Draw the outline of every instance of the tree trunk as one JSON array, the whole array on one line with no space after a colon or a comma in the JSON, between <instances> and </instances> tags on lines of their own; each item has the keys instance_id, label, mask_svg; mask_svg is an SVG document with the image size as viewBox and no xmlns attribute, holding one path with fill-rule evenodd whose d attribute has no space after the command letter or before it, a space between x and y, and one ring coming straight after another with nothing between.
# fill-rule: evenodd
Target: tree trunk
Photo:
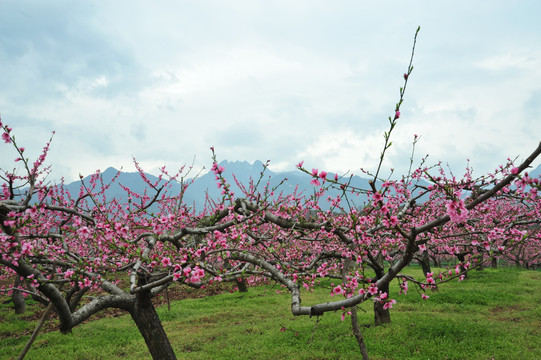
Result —
<instances>
[{"instance_id":1,"label":"tree trunk","mask_svg":"<svg viewBox=\"0 0 541 360\"><path fill-rule=\"evenodd\" d=\"M491 267L495 269L498 267L498 259L495 257L494 256L491 260Z\"/></svg>"},{"instance_id":2,"label":"tree trunk","mask_svg":"<svg viewBox=\"0 0 541 360\"><path fill-rule=\"evenodd\" d=\"M420 259L418 260L421 266L422 266L423 274L426 276L431 270L430 262L428 254L426 250L425 252L423 252Z\"/></svg>"},{"instance_id":3,"label":"tree trunk","mask_svg":"<svg viewBox=\"0 0 541 360\"><path fill-rule=\"evenodd\" d=\"M374 311L375 325L378 326L382 324L391 323L391 320L390 313L389 309L384 309L383 307L383 303L381 302L376 301L375 303L374 301ZM386 292L388 295L389 293L389 284L384 287L378 289L382 292Z\"/></svg>"},{"instance_id":4,"label":"tree trunk","mask_svg":"<svg viewBox=\"0 0 541 360\"><path fill-rule=\"evenodd\" d=\"M18 287L22 285L22 283L19 276L17 275L15 280L14 285L15 290L13 290L12 295L12 300L14 304L16 314L23 314L25 311L26 306L25 305L25 300L23 295L21 291L17 289Z\"/></svg>"},{"instance_id":5,"label":"tree trunk","mask_svg":"<svg viewBox=\"0 0 541 360\"><path fill-rule=\"evenodd\" d=\"M465 258L466 253L457 253L456 256L460 262L459 266L460 270L460 272L466 279L468 276L467 268L464 266Z\"/></svg>"},{"instance_id":6,"label":"tree trunk","mask_svg":"<svg viewBox=\"0 0 541 360\"><path fill-rule=\"evenodd\" d=\"M239 292L248 292L248 291L247 287L246 282L243 278L240 277L235 279Z\"/></svg>"},{"instance_id":7,"label":"tree trunk","mask_svg":"<svg viewBox=\"0 0 541 360\"><path fill-rule=\"evenodd\" d=\"M171 345L163 328L160 320L151 301L151 299L148 292L141 292L136 295L135 305L130 313L145 341L151 355L154 360L170 360L177 359Z\"/></svg>"},{"instance_id":8,"label":"tree trunk","mask_svg":"<svg viewBox=\"0 0 541 360\"><path fill-rule=\"evenodd\" d=\"M363 360L369 360L368 352L361 331L358 321L356 307L354 306L350 308L351 310L351 320L352 324L353 332L357 340Z\"/></svg>"}]
</instances>

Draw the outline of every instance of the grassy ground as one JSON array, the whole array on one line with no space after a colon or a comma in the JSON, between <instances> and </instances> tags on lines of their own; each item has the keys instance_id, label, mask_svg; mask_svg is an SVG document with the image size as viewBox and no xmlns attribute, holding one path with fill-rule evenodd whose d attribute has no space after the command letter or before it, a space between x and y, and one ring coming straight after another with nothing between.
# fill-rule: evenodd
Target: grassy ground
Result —
<instances>
[{"instance_id":1,"label":"grassy ground","mask_svg":"<svg viewBox=\"0 0 541 360\"><path fill-rule=\"evenodd\" d=\"M376 359L541 359L541 272L507 269L497 270L487 269L482 271L472 272L469 279L460 283L452 282L441 286L439 292L430 293L430 300L422 300L411 285L407 296L396 295L397 287L391 289L391 294L398 302L391 311L392 325L363 327L363 332L370 356ZM250 288L247 294L229 293L197 299L186 299L172 303L170 312L165 305L157 309L178 359L358 359L359 354L348 317L343 323L340 319L341 313L329 313L319 318L295 317L290 313L288 292L276 293L277 287ZM55 332L40 334L26 358L31 359L150 359L143 340L129 316L105 318L76 327L71 334L65 335ZM0 305L0 359L16 358L30 336L25 335L36 323L29 320L30 315L16 316L7 305ZM303 305L329 299L329 283L314 293L303 294ZM359 320L362 325L374 323L370 303L361 305ZM420 273L420 269L410 268L409 273Z\"/></svg>"}]
</instances>

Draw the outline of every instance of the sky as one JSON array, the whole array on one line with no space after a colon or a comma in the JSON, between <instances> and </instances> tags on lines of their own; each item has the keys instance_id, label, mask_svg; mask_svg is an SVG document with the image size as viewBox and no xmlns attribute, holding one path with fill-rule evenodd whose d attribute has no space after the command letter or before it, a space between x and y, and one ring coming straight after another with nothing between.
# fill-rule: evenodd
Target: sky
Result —
<instances>
[{"instance_id":1,"label":"sky","mask_svg":"<svg viewBox=\"0 0 541 360\"><path fill-rule=\"evenodd\" d=\"M405 174L409 167L414 135L420 136L414 155L414 166L428 154L428 165L443 161L457 175L463 174L468 161L477 176L490 172L509 158L525 159L541 141L541 3L537 1L345 1L267 1L247 0L225 1L42 1L0 0L0 115L3 123L12 126L18 146L24 146L30 159L36 158L54 130L48 164L52 164L52 178L71 181L111 166L134 172L133 157L148 172L155 174L164 164L172 173L186 163L198 168L211 166L211 146L215 147L218 160L240 161L271 160L272 171L293 170L301 160L306 167L334 172L359 174L361 169L376 170L389 117L393 114L409 61L415 30L421 25L413 65L398 123L391 136L392 145L383 162L384 175L394 168L396 175ZM2 142L0 150L0 169L15 168L13 149Z\"/></svg>"}]
</instances>

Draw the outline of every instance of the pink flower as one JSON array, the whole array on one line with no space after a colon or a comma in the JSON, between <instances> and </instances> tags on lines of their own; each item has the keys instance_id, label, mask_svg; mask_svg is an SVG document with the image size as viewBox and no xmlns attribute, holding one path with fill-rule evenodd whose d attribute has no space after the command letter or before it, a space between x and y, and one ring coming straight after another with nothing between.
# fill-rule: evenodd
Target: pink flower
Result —
<instances>
[{"instance_id":1,"label":"pink flower","mask_svg":"<svg viewBox=\"0 0 541 360\"><path fill-rule=\"evenodd\" d=\"M2 141L3 139L5 143L11 143L11 139L10 138L9 133L5 132L2 135Z\"/></svg>"},{"instance_id":2,"label":"pink flower","mask_svg":"<svg viewBox=\"0 0 541 360\"><path fill-rule=\"evenodd\" d=\"M344 290L342 289L340 285L339 285L337 286L333 289L331 296L332 295L333 297L336 293L338 295L343 294Z\"/></svg>"},{"instance_id":3,"label":"pink flower","mask_svg":"<svg viewBox=\"0 0 541 360\"><path fill-rule=\"evenodd\" d=\"M403 76L406 81L408 78L408 74L406 73L405 72Z\"/></svg>"},{"instance_id":4,"label":"pink flower","mask_svg":"<svg viewBox=\"0 0 541 360\"><path fill-rule=\"evenodd\" d=\"M322 179L326 179L327 173L328 172L322 171L319 173L319 177Z\"/></svg>"},{"instance_id":5,"label":"pink flower","mask_svg":"<svg viewBox=\"0 0 541 360\"><path fill-rule=\"evenodd\" d=\"M171 258L165 257L161 260L163 266L165 267L173 265L172 264L172 263L170 259Z\"/></svg>"},{"instance_id":6,"label":"pink flower","mask_svg":"<svg viewBox=\"0 0 541 360\"><path fill-rule=\"evenodd\" d=\"M77 232L80 238L84 240L90 237L91 233L89 228L85 226L83 226L77 230Z\"/></svg>"},{"instance_id":7,"label":"pink flower","mask_svg":"<svg viewBox=\"0 0 541 360\"><path fill-rule=\"evenodd\" d=\"M428 300L429 296L423 293L424 294L421 294L422 299L426 300L427 298Z\"/></svg>"},{"instance_id":8,"label":"pink flower","mask_svg":"<svg viewBox=\"0 0 541 360\"><path fill-rule=\"evenodd\" d=\"M389 309L393 307L392 305L396 303L396 300L392 299L391 299L383 305L383 309L385 310Z\"/></svg>"},{"instance_id":9,"label":"pink flower","mask_svg":"<svg viewBox=\"0 0 541 360\"><path fill-rule=\"evenodd\" d=\"M519 171L518 167L514 167L511 171L511 173L514 175L516 175L520 172Z\"/></svg>"},{"instance_id":10,"label":"pink flower","mask_svg":"<svg viewBox=\"0 0 541 360\"><path fill-rule=\"evenodd\" d=\"M315 178L311 180L311 184L315 186L320 186L321 184L318 178Z\"/></svg>"},{"instance_id":11,"label":"pink flower","mask_svg":"<svg viewBox=\"0 0 541 360\"><path fill-rule=\"evenodd\" d=\"M461 223L465 221L469 212L466 208L463 200L449 200L446 204L446 214L450 217L451 221L457 223Z\"/></svg>"},{"instance_id":12,"label":"pink flower","mask_svg":"<svg viewBox=\"0 0 541 360\"><path fill-rule=\"evenodd\" d=\"M374 196L372 196L374 201L378 202L382 200L382 196L381 193L377 192L372 195Z\"/></svg>"},{"instance_id":13,"label":"pink flower","mask_svg":"<svg viewBox=\"0 0 541 360\"><path fill-rule=\"evenodd\" d=\"M368 289L368 293L371 295L375 295L378 291L377 286L376 287L373 283Z\"/></svg>"},{"instance_id":14,"label":"pink flower","mask_svg":"<svg viewBox=\"0 0 541 360\"><path fill-rule=\"evenodd\" d=\"M426 245L424 244L420 244L419 247L419 251L422 252L426 251Z\"/></svg>"},{"instance_id":15,"label":"pink flower","mask_svg":"<svg viewBox=\"0 0 541 360\"><path fill-rule=\"evenodd\" d=\"M314 168L313 167L311 174L313 175L311 176L317 177L318 175L318 169Z\"/></svg>"},{"instance_id":16,"label":"pink flower","mask_svg":"<svg viewBox=\"0 0 541 360\"><path fill-rule=\"evenodd\" d=\"M298 167L296 168L302 168L304 161L299 162L296 166Z\"/></svg>"},{"instance_id":17,"label":"pink flower","mask_svg":"<svg viewBox=\"0 0 541 360\"><path fill-rule=\"evenodd\" d=\"M395 113L395 119L398 119L400 116L400 111L397 110Z\"/></svg>"}]
</instances>

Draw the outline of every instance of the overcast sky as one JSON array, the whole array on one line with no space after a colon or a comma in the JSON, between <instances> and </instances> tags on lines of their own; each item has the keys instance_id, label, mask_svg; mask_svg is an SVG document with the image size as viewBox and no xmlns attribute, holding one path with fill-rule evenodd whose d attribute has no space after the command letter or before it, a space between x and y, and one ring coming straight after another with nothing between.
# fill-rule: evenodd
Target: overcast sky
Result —
<instances>
[{"instance_id":1,"label":"overcast sky","mask_svg":"<svg viewBox=\"0 0 541 360\"><path fill-rule=\"evenodd\" d=\"M133 172L132 155L149 172L155 173L162 164L173 170L195 159L196 167L211 165L209 146L215 146L219 160L271 160L273 170L291 170L303 159L306 167L359 174L359 168L374 169L383 145L383 134L397 102L410 55L415 29L421 25L413 67L398 125L392 137L393 145L383 168L403 172L408 168L413 134L420 135L415 161L430 153L429 163L448 162L456 174L462 174L468 158L478 176L490 171L510 157L526 158L541 139L541 1L303 1L0 1L0 6L0 113L3 122L11 125L19 143L31 157L36 157L52 131L56 131L49 158L54 178L65 177L68 181L111 166ZM13 167L15 154L4 144L0 149L0 167Z\"/></svg>"}]
</instances>

